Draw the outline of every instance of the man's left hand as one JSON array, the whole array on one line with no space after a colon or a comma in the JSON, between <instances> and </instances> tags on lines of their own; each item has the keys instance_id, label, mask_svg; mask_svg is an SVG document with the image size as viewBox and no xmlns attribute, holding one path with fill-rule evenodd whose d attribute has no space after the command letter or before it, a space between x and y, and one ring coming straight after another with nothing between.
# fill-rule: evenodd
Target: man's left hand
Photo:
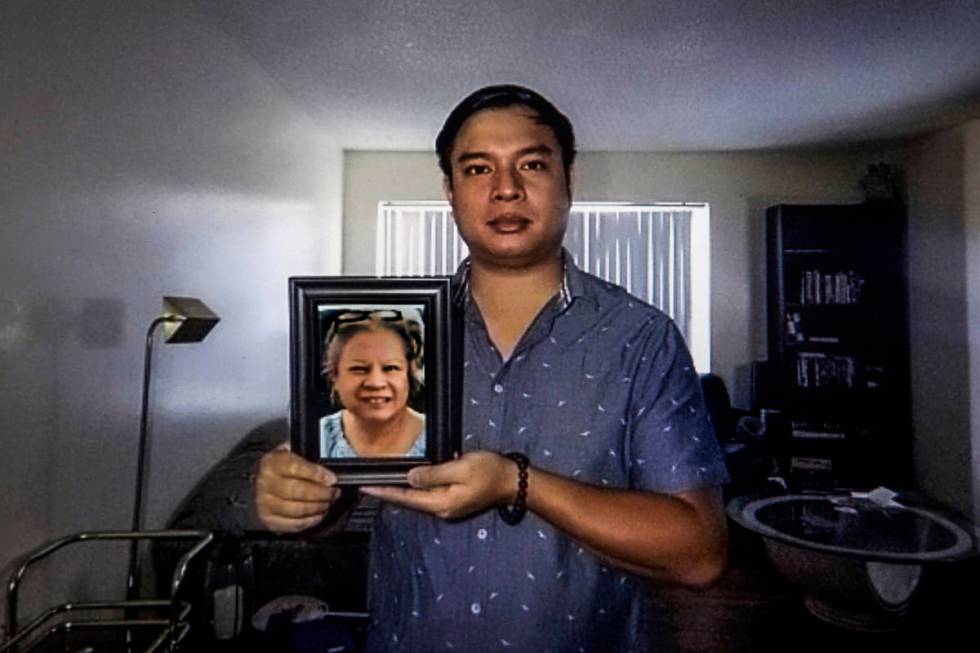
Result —
<instances>
[{"instance_id":1,"label":"man's left hand","mask_svg":"<svg viewBox=\"0 0 980 653\"><path fill-rule=\"evenodd\" d=\"M440 465L416 467L408 472L409 488L391 487L361 487L361 492L388 502L431 514L447 520L459 519L484 510L493 506L505 504L513 499L516 494L518 476L516 463L507 458L491 451L477 451L468 453L457 459Z\"/></svg>"}]
</instances>

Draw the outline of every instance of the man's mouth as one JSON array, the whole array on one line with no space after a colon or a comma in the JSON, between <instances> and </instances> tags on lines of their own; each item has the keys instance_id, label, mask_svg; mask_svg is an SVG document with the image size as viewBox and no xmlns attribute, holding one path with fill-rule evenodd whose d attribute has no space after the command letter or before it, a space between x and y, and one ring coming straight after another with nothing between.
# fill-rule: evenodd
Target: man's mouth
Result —
<instances>
[{"instance_id":1,"label":"man's mouth","mask_svg":"<svg viewBox=\"0 0 980 653\"><path fill-rule=\"evenodd\" d=\"M530 220L520 215L503 215L493 218L488 222L488 226L495 231L499 233L514 233L522 231L530 224Z\"/></svg>"},{"instance_id":2,"label":"man's mouth","mask_svg":"<svg viewBox=\"0 0 980 653\"><path fill-rule=\"evenodd\" d=\"M386 404L391 401L391 397L375 397L361 397L360 401L369 405L373 407L380 407Z\"/></svg>"}]
</instances>

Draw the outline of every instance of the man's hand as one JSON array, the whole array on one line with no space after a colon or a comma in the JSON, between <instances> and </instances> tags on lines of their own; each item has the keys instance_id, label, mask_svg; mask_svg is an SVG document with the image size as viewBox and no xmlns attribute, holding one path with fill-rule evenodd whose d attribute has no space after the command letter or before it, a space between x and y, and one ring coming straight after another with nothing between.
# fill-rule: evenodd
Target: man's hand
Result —
<instances>
[{"instance_id":1,"label":"man's hand","mask_svg":"<svg viewBox=\"0 0 980 653\"><path fill-rule=\"evenodd\" d=\"M387 487L362 487L361 492L395 504L431 514L444 519L459 519L484 510L489 507L507 503L515 497L517 488L517 465L508 458L489 451L474 451L466 454L455 460L438 465L412 468L408 475L409 488Z\"/></svg>"},{"instance_id":2,"label":"man's hand","mask_svg":"<svg viewBox=\"0 0 980 653\"><path fill-rule=\"evenodd\" d=\"M287 447L283 446L265 454L260 461L255 481L255 502L259 520L267 528L276 532L290 533L305 530L320 523L340 494L339 488L335 487L336 477L332 472L289 451Z\"/></svg>"}]
</instances>

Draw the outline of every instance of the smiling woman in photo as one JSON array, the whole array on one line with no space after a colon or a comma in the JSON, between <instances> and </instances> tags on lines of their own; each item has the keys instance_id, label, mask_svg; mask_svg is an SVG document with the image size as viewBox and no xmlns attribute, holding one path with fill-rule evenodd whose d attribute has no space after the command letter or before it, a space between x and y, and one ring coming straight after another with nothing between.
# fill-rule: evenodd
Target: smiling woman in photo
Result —
<instances>
[{"instance_id":1,"label":"smiling woman in photo","mask_svg":"<svg viewBox=\"0 0 980 653\"><path fill-rule=\"evenodd\" d=\"M403 456L425 456L425 415L413 409L408 403L420 395L422 384L422 324L396 309L383 308L375 310L351 310L337 315L324 340L323 373L331 389L331 399L340 409L320 419L321 458L335 458Z\"/></svg>"}]
</instances>

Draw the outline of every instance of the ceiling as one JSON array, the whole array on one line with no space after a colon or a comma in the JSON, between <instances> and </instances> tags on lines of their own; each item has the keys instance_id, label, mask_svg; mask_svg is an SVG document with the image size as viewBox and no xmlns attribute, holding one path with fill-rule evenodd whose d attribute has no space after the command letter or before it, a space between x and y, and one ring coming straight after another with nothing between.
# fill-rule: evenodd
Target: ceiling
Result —
<instances>
[{"instance_id":1,"label":"ceiling","mask_svg":"<svg viewBox=\"0 0 980 653\"><path fill-rule=\"evenodd\" d=\"M487 83L515 82L533 87L554 101L575 123L581 149L616 150L698 151L822 146L902 138L980 117L980 0L722 0L675 2L664 0L491 0L480 2L405 0L191 0L197 11L253 59L292 100L350 149L428 149L447 111L468 92Z\"/></svg>"}]
</instances>

